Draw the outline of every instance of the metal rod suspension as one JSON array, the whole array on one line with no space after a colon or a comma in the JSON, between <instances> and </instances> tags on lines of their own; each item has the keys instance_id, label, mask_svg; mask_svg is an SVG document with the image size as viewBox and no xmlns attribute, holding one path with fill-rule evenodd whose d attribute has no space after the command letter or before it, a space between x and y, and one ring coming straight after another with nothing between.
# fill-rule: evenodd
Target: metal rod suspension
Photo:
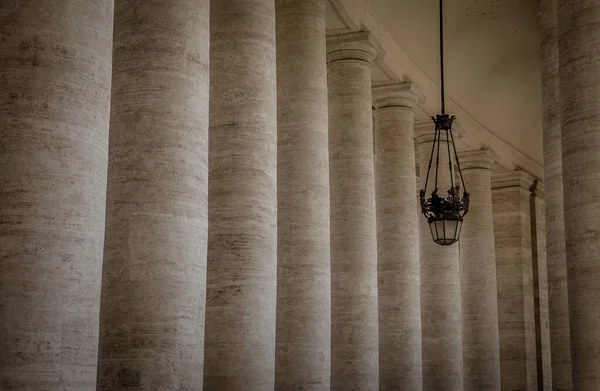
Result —
<instances>
[{"instance_id":1,"label":"metal rod suspension","mask_svg":"<svg viewBox=\"0 0 600 391\"><path fill-rule=\"evenodd\" d=\"M427 172L424 188L423 189L425 193L426 194L430 172L432 164L435 148L437 136L437 130L434 135L434 140L432 146L429 162Z\"/></svg>"},{"instance_id":2,"label":"metal rod suspension","mask_svg":"<svg viewBox=\"0 0 600 391\"><path fill-rule=\"evenodd\" d=\"M443 0L439 0L440 34L440 58L441 90L441 114L444 115L445 113L445 88L444 65L444 34L443 11Z\"/></svg>"},{"instance_id":3,"label":"metal rod suspension","mask_svg":"<svg viewBox=\"0 0 600 391\"><path fill-rule=\"evenodd\" d=\"M437 141L437 147L436 166L435 185L435 191L437 191L438 187L438 182L439 162L440 149L441 137L441 130L436 127Z\"/></svg>"},{"instance_id":4,"label":"metal rod suspension","mask_svg":"<svg viewBox=\"0 0 600 391\"><path fill-rule=\"evenodd\" d=\"M456 160L457 168L459 172L461 181L463 188L463 193L466 193L467 191L464 180L457 153L454 139L452 131L452 129L449 130Z\"/></svg>"},{"instance_id":5,"label":"metal rod suspension","mask_svg":"<svg viewBox=\"0 0 600 391\"><path fill-rule=\"evenodd\" d=\"M448 155L448 164L450 176L451 188L454 188L454 180L452 166L452 157L450 147L450 139L449 130L446 130L446 140Z\"/></svg>"}]
</instances>

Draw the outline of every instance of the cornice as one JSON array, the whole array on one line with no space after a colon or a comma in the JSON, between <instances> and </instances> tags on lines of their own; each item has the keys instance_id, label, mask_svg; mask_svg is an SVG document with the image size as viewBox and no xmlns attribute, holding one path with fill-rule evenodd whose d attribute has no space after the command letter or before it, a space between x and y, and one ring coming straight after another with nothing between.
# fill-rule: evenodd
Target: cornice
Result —
<instances>
[{"instance_id":1,"label":"cornice","mask_svg":"<svg viewBox=\"0 0 600 391\"><path fill-rule=\"evenodd\" d=\"M410 81L426 96L439 96L439 86L424 74L421 70L403 51L396 41L376 19L365 0L329 0L330 5L348 28L358 30L368 30L384 51L377 57L376 61L380 67L390 74L394 82ZM491 149L497 154L497 164L504 168L512 171L518 169L526 171L535 177L542 177L543 173L542 165L526 155L479 122L451 98L447 97L447 111L457 117L453 127L454 134L469 149ZM418 105L427 115L435 115L439 109L436 100L425 100Z\"/></svg>"}]
</instances>

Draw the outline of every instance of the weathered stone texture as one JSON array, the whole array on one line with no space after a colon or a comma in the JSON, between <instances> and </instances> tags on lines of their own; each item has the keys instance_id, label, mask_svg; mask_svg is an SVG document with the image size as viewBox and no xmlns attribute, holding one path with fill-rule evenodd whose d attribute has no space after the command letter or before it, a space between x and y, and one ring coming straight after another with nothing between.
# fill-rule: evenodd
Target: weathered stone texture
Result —
<instances>
[{"instance_id":1,"label":"weathered stone texture","mask_svg":"<svg viewBox=\"0 0 600 391\"><path fill-rule=\"evenodd\" d=\"M422 385L421 346L420 280L419 247L419 223L418 210L413 203L406 201L414 199L414 186L416 182L414 144L414 108L419 99L409 83L404 83L373 88L373 99L375 122L375 156L378 256L379 352L379 376L380 390L420 390Z\"/></svg>"},{"instance_id":2,"label":"weathered stone texture","mask_svg":"<svg viewBox=\"0 0 600 391\"><path fill-rule=\"evenodd\" d=\"M331 301L328 130L325 16L326 0L276 0L277 52L278 120L277 179L278 188L277 321L275 390L330 390L331 324Z\"/></svg>"},{"instance_id":3,"label":"weathered stone texture","mask_svg":"<svg viewBox=\"0 0 600 391\"><path fill-rule=\"evenodd\" d=\"M208 76L209 0L148 2L141 0L117 0L115 10L113 88L112 92L106 230L101 313L98 389L111 390L133 387L141 389L202 389L207 220Z\"/></svg>"},{"instance_id":4,"label":"weathered stone texture","mask_svg":"<svg viewBox=\"0 0 600 391\"><path fill-rule=\"evenodd\" d=\"M95 390L96 380L99 307L105 212L107 159L112 52L113 0L79 0L76 6L69 0L0 1L0 346L0 388L16 390Z\"/></svg>"},{"instance_id":5,"label":"weathered stone texture","mask_svg":"<svg viewBox=\"0 0 600 391\"><path fill-rule=\"evenodd\" d=\"M328 37L328 57L329 137L331 209L331 266L332 284L331 389L336 390L378 390L378 317L377 294L377 245L372 120L372 101L371 80L372 62L376 53L366 33Z\"/></svg>"},{"instance_id":6,"label":"weathered stone texture","mask_svg":"<svg viewBox=\"0 0 600 391\"><path fill-rule=\"evenodd\" d=\"M420 249L422 344L423 390L432 391L463 391L462 335L461 298L459 256L459 245L441 246L433 242L426 218L420 215ZM433 140L433 123L427 130L419 130L417 140L419 147L421 187L425 185L427 171ZM440 148L440 160L438 186L440 195L445 196L450 187L450 177L447 148ZM435 168L435 155L427 191L428 196L434 190ZM441 142L445 142L444 134Z\"/></svg>"},{"instance_id":7,"label":"weathered stone texture","mask_svg":"<svg viewBox=\"0 0 600 391\"><path fill-rule=\"evenodd\" d=\"M211 5L209 175L209 223L204 382L206 390L266 390L274 388L277 236L277 108L275 41L275 5L273 0L212 0Z\"/></svg>"},{"instance_id":8,"label":"weathered stone texture","mask_svg":"<svg viewBox=\"0 0 600 391\"><path fill-rule=\"evenodd\" d=\"M466 188L470 194L470 207L464 222L460 240L463 351L464 377L464 390L500 390L500 356L495 249L491 186L491 168L494 161L494 154L487 149L459 154Z\"/></svg>"},{"instance_id":9,"label":"weathered stone texture","mask_svg":"<svg viewBox=\"0 0 600 391\"><path fill-rule=\"evenodd\" d=\"M517 171L492 175L492 196L496 257L501 374L501 390L537 390L536 342L533 276L530 209L530 194L529 189L535 179L523 171Z\"/></svg>"},{"instance_id":10,"label":"weathered stone texture","mask_svg":"<svg viewBox=\"0 0 600 391\"><path fill-rule=\"evenodd\" d=\"M540 0L541 20L541 47L543 122L544 177L545 191L545 209L548 286L552 374L552 384L555 391L570 391L573 387L572 383L570 337L565 244L563 201L562 153L559 91L559 69L557 23L557 0Z\"/></svg>"},{"instance_id":11,"label":"weathered stone texture","mask_svg":"<svg viewBox=\"0 0 600 391\"><path fill-rule=\"evenodd\" d=\"M552 391L552 373L550 339L549 319L548 286L548 279L546 253L546 234L544 193L543 184L536 180L531 188L530 200L532 255L534 294L536 329L536 349L538 380L538 387L547 391Z\"/></svg>"},{"instance_id":12,"label":"weathered stone texture","mask_svg":"<svg viewBox=\"0 0 600 391\"><path fill-rule=\"evenodd\" d=\"M557 0L558 32L560 67L560 95L564 198L564 210L568 283L573 388L580 390L600 389L600 286L600 264L598 254L600 232L600 149L600 2L593 0Z\"/></svg>"}]
</instances>

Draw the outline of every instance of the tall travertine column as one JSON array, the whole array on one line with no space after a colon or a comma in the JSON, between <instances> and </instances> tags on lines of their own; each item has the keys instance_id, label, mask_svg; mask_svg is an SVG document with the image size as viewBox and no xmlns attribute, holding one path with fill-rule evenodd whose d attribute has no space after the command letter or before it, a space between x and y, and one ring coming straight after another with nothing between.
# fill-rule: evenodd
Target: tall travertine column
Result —
<instances>
[{"instance_id":1,"label":"tall travertine column","mask_svg":"<svg viewBox=\"0 0 600 391\"><path fill-rule=\"evenodd\" d=\"M557 0L540 0L541 19L542 99L544 113L543 124L544 177L545 187L546 252L547 260L549 317L551 347L552 383L555 391L570 391L573 387L572 381L568 297L563 202L562 154L559 91L559 69L557 23Z\"/></svg>"},{"instance_id":2,"label":"tall travertine column","mask_svg":"<svg viewBox=\"0 0 600 391\"><path fill-rule=\"evenodd\" d=\"M462 335L459 245L441 246L433 241L427 221L423 215L420 215L420 249L422 344L423 390L438 391L463 390ZM432 122L417 132L417 141L419 148L421 189L425 184L434 136L434 126ZM448 166L448 154L446 148L440 148L440 157L438 187L440 196L446 196L450 186L450 174ZM426 195L430 196L435 186L435 163L435 155ZM442 143L446 141L445 135L442 135Z\"/></svg>"},{"instance_id":3,"label":"tall travertine column","mask_svg":"<svg viewBox=\"0 0 600 391\"><path fill-rule=\"evenodd\" d=\"M372 121L372 102L371 79L372 63L377 53L368 33L354 33L346 35L328 37L327 47L329 112L329 144L331 200L331 266L332 284L331 389L337 391L357 389L362 390L378 390L378 316L377 293L377 245Z\"/></svg>"},{"instance_id":4,"label":"tall travertine column","mask_svg":"<svg viewBox=\"0 0 600 391\"><path fill-rule=\"evenodd\" d=\"M547 391L552 391L552 376L549 319L548 286L546 251L546 235L544 189L543 183L536 180L530 188L530 204L531 226L532 256L535 313L536 329L536 349L538 380L538 387Z\"/></svg>"},{"instance_id":5,"label":"tall travertine column","mask_svg":"<svg viewBox=\"0 0 600 391\"><path fill-rule=\"evenodd\" d=\"M460 241L463 342L464 390L500 390L500 357L495 249L491 186L491 169L494 162L494 154L487 149L460 153L460 161L466 187L470 194L470 207L463 226Z\"/></svg>"},{"instance_id":6,"label":"tall travertine column","mask_svg":"<svg viewBox=\"0 0 600 391\"><path fill-rule=\"evenodd\" d=\"M568 296L569 306L573 388L580 390L600 389L600 306L600 263L598 255L598 246L600 235L600 140L600 68L597 63L600 50L600 2L593 0L558 0L558 33L560 68L560 96L563 170L565 235L568 278Z\"/></svg>"},{"instance_id":7,"label":"tall travertine column","mask_svg":"<svg viewBox=\"0 0 600 391\"><path fill-rule=\"evenodd\" d=\"M535 179L523 171L506 172L492 175L492 195L496 257L498 300L498 314L500 346L501 380L502 390L537 390L536 342L531 230L530 205L530 189Z\"/></svg>"},{"instance_id":8,"label":"tall travertine column","mask_svg":"<svg viewBox=\"0 0 600 391\"><path fill-rule=\"evenodd\" d=\"M115 390L127 387L202 390L207 225L209 0L197 0L150 2L142 0L117 1L115 11L113 90L112 95L107 204L107 216L102 293L98 385L98 390Z\"/></svg>"},{"instance_id":9,"label":"tall travertine column","mask_svg":"<svg viewBox=\"0 0 600 391\"><path fill-rule=\"evenodd\" d=\"M275 338L277 238L277 116L275 3L271 0L212 0L211 8L209 175L209 224L204 382L205 390L270 390L274 388L275 366Z\"/></svg>"},{"instance_id":10,"label":"tall travertine column","mask_svg":"<svg viewBox=\"0 0 600 391\"><path fill-rule=\"evenodd\" d=\"M96 390L96 378L99 308L104 230L112 52L113 0L79 0L76 6L71 0L0 1L0 294L0 389Z\"/></svg>"},{"instance_id":11,"label":"tall travertine column","mask_svg":"<svg viewBox=\"0 0 600 391\"><path fill-rule=\"evenodd\" d=\"M414 186L416 182L414 144L414 108L419 98L410 82L376 87L372 90L375 119L375 163L378 251L379 354L379 376L380 390L420 390L422 385L421 372L421 323L420 300L419 227L418 210L415 206Z\"/></svg>"},{"instance_id":12,"label":"tall travertine column","mask_svg":"<svg viewBox=\"0 0 600 391\"><path fill-rule=\"evenodd\" d=\"M331 322L331 304L329 186L327 86L325 19L326 0L276 0L277 47L278 125L277 175L278 191L277 318L277 346L275 384L276 390L330 390Z\"/></svg>"}]
</instances>

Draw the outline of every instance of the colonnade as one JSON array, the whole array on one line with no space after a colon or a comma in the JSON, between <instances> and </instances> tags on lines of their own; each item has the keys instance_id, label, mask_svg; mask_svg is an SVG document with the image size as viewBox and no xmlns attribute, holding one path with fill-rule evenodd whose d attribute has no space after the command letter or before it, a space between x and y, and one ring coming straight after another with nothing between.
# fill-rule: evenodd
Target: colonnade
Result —
<instances>
[{"instance_id":1,"label":"colonnade","mask_svg":"<svg viewBox=\"0 0 600 391\"><path fill-rule=\"evenodd\" d=\"M461 152L465 182L473 197L460 244L448 247L435 245L415 202L415 140L419 150L420 180L425 181L433 127L414 129L414 111L424 96L409 82L372 86L372 66L378 55L378 43L367 31L325 37L326 0L196 0L153 2L137 0L98 1L30 0L0 4L0 114L0 384L6 389L99 390L138 389L243 390L407 390L592 389L600 385L596 299L600 296L595 199L600 195L600 145L597 127L600 71L593 65L600 6L591 1L542 0L544 99L545 195L541 181L522 171L493 172L496 157L491 150ZM440 178L440 190L451 180L448 173Z\"/></svg>"}]
</instances>

